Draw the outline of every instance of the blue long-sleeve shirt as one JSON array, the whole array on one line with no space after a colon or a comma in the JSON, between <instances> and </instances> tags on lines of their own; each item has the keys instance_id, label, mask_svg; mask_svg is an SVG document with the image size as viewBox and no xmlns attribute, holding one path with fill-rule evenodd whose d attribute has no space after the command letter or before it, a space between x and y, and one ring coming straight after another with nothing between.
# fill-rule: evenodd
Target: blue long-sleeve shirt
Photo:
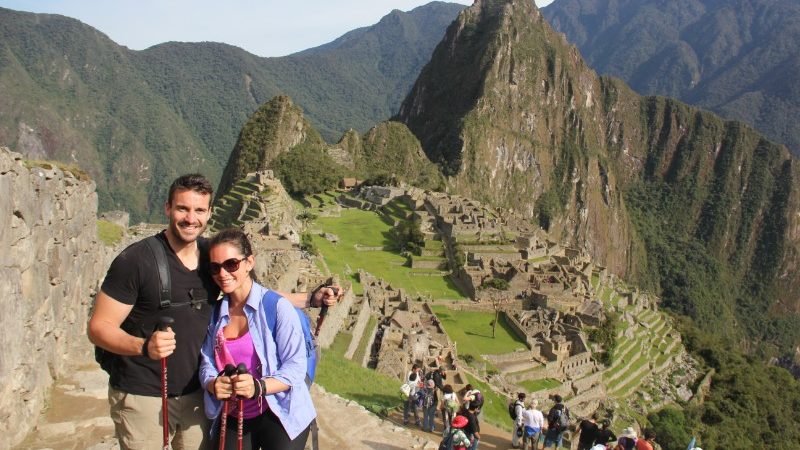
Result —
<instances>
[{"instance_id":1,"label":"blue long-sleeve shirt","mask_svg":"<svg viewBox=\"0 0 800 450\"><path fill-rule=\"evenodd\" d=\"M300 321L293 305L284 297L279 300L277 306L277 318L275 322L275 340L269 327L262 301L267 289L254 281L244 309L256 353L260 362L261 377L271 377L290 386L289 390L265 396L269 407L278 418L291 439L299 435L317 415L305 380L307 366L305 340ZM219 374L214 362L214 342L218 331L229 323L229 300L227 294L222 300L219 316L215 323L211 323L201 351L200 378L203 388ZM205 414L213 420L219 416L222 403L205 389Z\"/></svg>"}]
</instances>

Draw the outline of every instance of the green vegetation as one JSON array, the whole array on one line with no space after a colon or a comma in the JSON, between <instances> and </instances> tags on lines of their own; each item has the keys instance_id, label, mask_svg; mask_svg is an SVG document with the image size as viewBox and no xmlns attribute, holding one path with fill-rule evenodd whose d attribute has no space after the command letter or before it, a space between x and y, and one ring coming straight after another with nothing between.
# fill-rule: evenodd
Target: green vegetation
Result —
<instances>
[{"instance_id":1,"label":"green vegetation","mask_svg":"<svg viewBox=\"0 0 800 450\"><path fill-rule=\"evenodd\" d=\"M487 280L482 283L480 287L486 289L508 290L509 286L508 282L505 279L493 277L493 278Z\"/></svg>"},{"instance_id":2,"label":"green vegetation","mask_svg":"<svg viewBox=\"0 0 800 450\"><path fill-rule=\"evenodd\" d=\"M67 164L59 161L29 160L25 159L24 162L25 167L29 168L38 167L48 170L55 168L57 168L63 172L69 173L79 180L84 181L90 181L91 177L83 170L74 164Z\"/></svg>"},{"instance_id":3,"label":"green vegetation","mask_svg":"<svg viewBox=\"0 0 800 450\"><path fill-rule=\"evenodd\" d=\"M614 313L608 313L605 321L598 327L590 329L588 333L588 337L590 341L601 345L603 349L603 353L594 353L599 361L605 365L610 365L613 360L614 352L617 345L617 333L618 315Z\"/></svg>"},{"instance_id":4,"label":"green vegetation","mask_svg":"<svg viewBox=\"0 0 800 450\"><path fill-rule=\"evenodd\" d=\"M420 225L418 221L414 220L401 220L396 226L391 229L390 235L390 239L394 244L396 249L400 252L410 252L419 255L421 249L425 244L424 236L420 230Z\"/></svg>"},{"instance_id":5,"label":"green vegetation","mask_svg":"<svg viewBox=\"0 0 800 450\"><path fill-rule=\"evenodd\" d=\"M456 311L442 305L432 305L433 310L439 318L443 327L452 341L456 342L459 354L468 353L477 355L482 354L500 354L526 348L526 344L518 337L507 323L504 315L500 315L496 337L492 339L492 322L495 316L495 312Z\"/></svg>"},{"instance_id":6,"label":"green vegetation","mask_svg":"<svg viewBox=\"0 0 800 450\"><path fill-rule=\"evenodd\" d=\"M343 333L339 333L330 348L323 351L322 356L318 364L316 382L329 391L348 399L354 400L376 414L386 415L388 410L396 407L401 403L397 380L370 369L362 367L359 361L348 360L343 356L348 346L351 335Z\"/></svg>"},{"instance_id":7,"label":"green vegetation","mask_svg":"<svg viewBox=\"0 0 800 450\"><path fill-rule=\"evenodd\" d=\"M415 276L413 271L406 265L406 258L396 251L376 250L363 250L363 248L393 248L393 243L390 236L392 227L379 215L373 212L351 209L343 209L339 218L320 217L313 222L313 226L323 232L335 234L339 239L338 244L333 244L317 234L312 236L313 242L324 257L327 265L331 271L353 281L357 292L361 289L356 276L358 269L363 269L378 277L385 279L393 286L403 286L409 293L429 296L434 299L444 298L449 299L462 299L463 296L448 276Z\"/></svg>"},{"instance_id":8,"label":"green vegetation","mask_svg":"<svg viewBox=\"0 0 800 450\"><path fill-rule=\"evenodd\" d=\"M565 33L569 41L576 44L591 67L598 72L623 79L637 92L682 99L731 119L744 121L765 133L772 140L785 143L796 155L800 150L800 129L794 126L799 111L800 93L791 88L797 83L796 75L782 70L784 62L794 54L794 48L783 44L798 32L799 11L790 3L775 4L761 0L754 1L748 9L729 4L715 9L666 7L654 0L630 2L616 11L605 10L589 15L565 3L555 3L542 9L543 14L557 30ZM747 86L747 95L742 95L741 83L743 79L754 80ZM746 40L730 40L730 36L747 36ZM770 14L762 14L767 8Z\"/></svg>"},{"instance_id":9,"label":"green vegetation","mask_svg":"<svg viewBox=\"0 0 800 450\"><path fill-rule=\"evenodd\" d=\"M481 410L484 415L484 419L488 422L509 432L511 428L507 407L510 399L500 395L493 391L489 386L468 374L468 382L480 390L484 397L484 405Z\"/></svg>"},{"instance_id":10,"label":"green vegetation","mask_svg":"<svg viewBox=\"0 0 800 450\"><path fill-rule=\"evenodd\" d=\"M542 379L530 380L526 380L518 383L520 387L524 388L528 393L531 393L543 390L554 388L559 386L562 384L557 380L549 378L544 378Z\"/></svg>"},{"instance_id":11,"label":"green vegetation","mask_svg":"<svg viewBox=\"0 0 800 450\"><path fill-rule=\"evenodd\" d=\"M289 152L283 153L276 157L272 165L276 175L290 194L298 196L321 193L335 188L342 177L343 171L321 148L306 144L302 144L292 148Z\"/></svg>"},{"instance_id":12,"label":"green vegetation","mask_svg":"<svg viewBox=\"0 0 800 450\"><path fill-rule=\"evenodd\" d=\"M98 219L96 223L98 239L107 246L114 246L121 241L124 231L123 227L103 219Z\"/></svg>"},{"instance_id":13,"label":"green vegetation","mask_svg":"<svg viewBox=\"0 0 800 450\"><path fill-rule=\"evenodd\" d=\"M699 330L688 321L683 320L679 329L689 350L709 368L714 370L710 391L704 402L685 405L682 411L673 409L653 413L648 417L659 435L664 434L666 438L680 440L691 434L699 437L698 445L711 450L734 448L790 448L800 441L800 430L796 425L800 420L800 383L784 369L766 366L759 360L741 355L731 350L722 338Z\"/></svg>"},{"instance_id":14,"label":"green vegetation","mask_svg":"<svg viewBox=\"0 0 800 450\"><path fill-rule=\"evenodd\" d=\"M0 91L5 96L0 117L0 133L12 150L20 150L18 142L22 122L33 128L48 156L63 161L78 161L97 183L101 210L123 209L130 212L132 223L160 219L167 185L179 174L194 171L202 172L216 184L246 119L257 107L280 93L291 96L306 112L312 123L332 143L351 127L363 132L394 113L447 26L465 6L438 2L408 12L394 11L375 26L360 28L325 46L284 57L260 58L233 46L215 43L165 43L137 52L118 45L93 28L63 16L25 13L0 8L0 34L4 37L0 60Z\"/></svg>"}]
</instances>

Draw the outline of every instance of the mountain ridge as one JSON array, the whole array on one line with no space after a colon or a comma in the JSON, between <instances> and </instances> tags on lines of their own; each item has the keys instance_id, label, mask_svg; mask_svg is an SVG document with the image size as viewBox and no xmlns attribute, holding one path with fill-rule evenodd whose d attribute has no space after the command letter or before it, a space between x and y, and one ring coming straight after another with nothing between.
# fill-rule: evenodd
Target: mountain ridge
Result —
<instances>
[{"instance_id":1,"label":"mountain ridge","mask_svg":"<svg viewBox=\"0 0 800 450\"><path fill-rule=\"evenodd\" d=\"M791 324L798 323L797 314L785 317L773 310L797 311L800 278L797 271L800 219L792 212L798 210L798 164L785 147L766 140L748 126L730 121L672 99L639 96L618 79L600 77L584 62L577 48L551 29L537 9L524 0L479 0L451 25L396 117L416 133L430 159L448 165L448 180L453 192L516 210L550 230L551 235L586 250L613 271L663 293L666 304L703 324L706 330L725 334L766 352L784 352L800 341ZM450 77L481 70L484 76L463 90L458 82L446 83ZM460 97L458 102L443 103L440 99Z\"/></svg>"},{"instance_id":2,"label":"mountain ridge","mask_svg":"<svg viewBox=\"0 0 800 450\"><path fill-rule=\"evenodd\" d=\"M202 171L216 183L247 117L270 98L283 93L294 97L326 139L334 142L349 127L363 132L393 114L405 88L425 61L444 27L465 6L435 2L407 13L397 12L386 22L362 29L348 40L350 47L317 52L277 58L260 58L232 45L213 43L163 43L138 52L118 45L96 29L64 16L26 13L0 8L0 101L0 140L29 157L51 159L81 164L97 182L101 210L118 209L130 210L133 220L160 220L166 181L185 171ZM386 32L397 51L382 56L381 47L372 45Z\"/></svg>"},{"instance_id":3,"label":"mountain ridge","mask_svg":"<svg viewBox=\"0 0 800 450\"><path fill-rule=\"evenodd\" d=\"M639 93L671 96L713 111L727 118L741 120L754 126L775 141L785 143L796 156L800 153L800 128L797 124L800 113L800 92L796 87L800 78L800 51L795 44L800 37L800 6L796 2L768 0L738 0L731 2L717 2L713 0L694 0L682 2L612 0L561 0L541 9L555 30L565 33L598 72L623 78Z\"/></svg>"}]
</instances>

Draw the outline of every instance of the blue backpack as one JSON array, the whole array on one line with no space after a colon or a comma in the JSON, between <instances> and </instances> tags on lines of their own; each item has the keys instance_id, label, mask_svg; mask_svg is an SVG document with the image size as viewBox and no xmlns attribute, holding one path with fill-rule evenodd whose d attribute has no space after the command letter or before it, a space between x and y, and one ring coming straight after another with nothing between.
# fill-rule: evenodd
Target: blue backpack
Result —
<instances>
[{"instance_id":1,"label":"blue backpack","mask_svg":"<svg viewBox=\"0 0 800 450\"><path fill-rule=\"evenodd\" d=\"M314 380L318 356L318 346L315 338L311 330L310 322L307 315L299 308L293 307L298 315L303 332L306 350L307 365L306 384L310 387ZM268 289L262 299L262 304L264 308L268 325L272 333L273 342L276 342L277 303L281 297L278 293ZM219 317L221 302L218 302L213 311L211 324L216 323ZM281 363L279 359L278 363Z\"/></svg>"},{"instance_id":2,"label":"blue backpack","mask_svg":"<svg viewBox=\"0 0 800 450\"><path fill-rule=\"evenodd\" d=\"M300 308L294 307L298 315L302 328L305 342L307 363L306 383L309 387L313 382L315 377L315 373L318 357L318 346L315 338L311 330L310 322L308 317ZM277 305L280 298L282 298L279 294L271 290L267 290L262 300L262 304L265 308L265 312L269 328L272 330L272 335L274 342L276 339L276 335Z\"/></svg>"}]
</instances>

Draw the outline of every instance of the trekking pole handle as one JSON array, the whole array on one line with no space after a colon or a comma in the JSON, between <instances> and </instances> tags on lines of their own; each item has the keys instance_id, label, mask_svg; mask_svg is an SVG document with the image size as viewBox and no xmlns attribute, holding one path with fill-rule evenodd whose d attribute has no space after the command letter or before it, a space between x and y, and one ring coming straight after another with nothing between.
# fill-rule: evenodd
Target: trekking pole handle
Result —
<instances>
[{"instance_id":1,"label":"trekking pole handle","mask_svg":"<svg viewBox=\"0 0 800 450\"><path fill-rule=\"evenodd\" d=\"M165 316L163 316L159 318L157 327L158 331L165 331L174 324L174 319L171 317Z\"/></svg>"}]
</instances>

